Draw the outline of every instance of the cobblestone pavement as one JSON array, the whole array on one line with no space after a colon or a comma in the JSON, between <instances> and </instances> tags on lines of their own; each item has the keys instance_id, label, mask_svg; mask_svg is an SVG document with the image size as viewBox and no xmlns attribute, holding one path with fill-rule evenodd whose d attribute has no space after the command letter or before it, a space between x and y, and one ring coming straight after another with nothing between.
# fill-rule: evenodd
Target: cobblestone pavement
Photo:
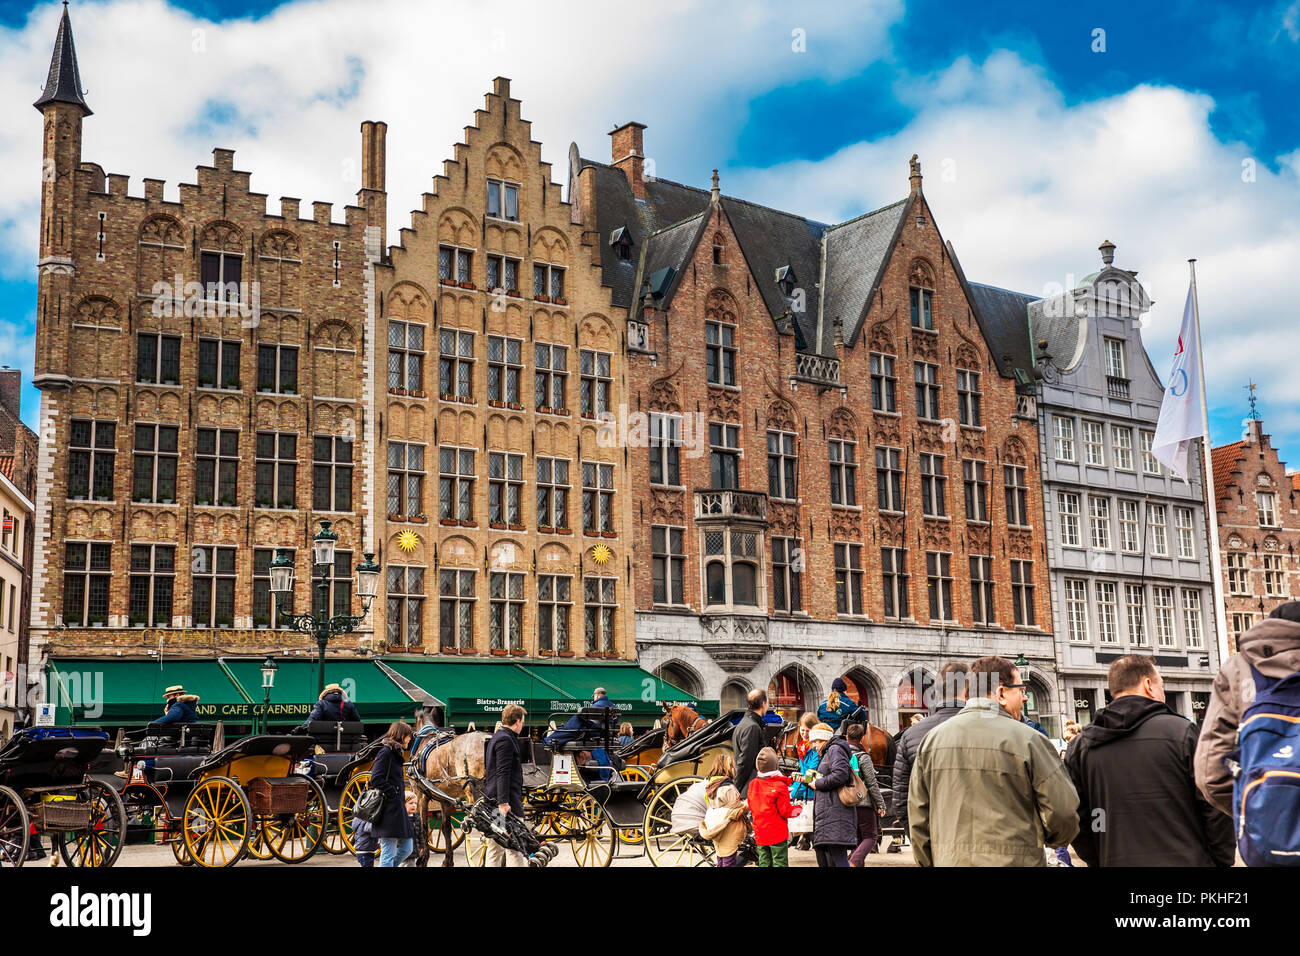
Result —
<instances>
[{"instance_id":1,"label":"cobblestone pavement","mask_svg":"<svg viewBox=\"0 0 1300 956\"><path fill-rule=\"evenodd\" d=\"M177 867L170 846L127 846L116 863L116 867ZM903 847L899 853L875 853L868 857L867 866L913 866L914 862L910 847ZM352 855L331 855L322 851L296 867L357 867ZM615 867L651 867L650 859L636 846L620 846L620 854L610 864ZM802 851L791 849L789 856L791 867L813 867L817 864L813 851ZM568 843L562 842L560 855L549 865L553 867L573 867L577 865ZM239 862L238 867L287 866L277 861L261 861L249 858ZM468 863L463 849L457 852L456 865L465 867ZM430 863L437 866L441 857L434 857ZM45 865L35 861L28 866Z\"/></svg>"}]
</instances>

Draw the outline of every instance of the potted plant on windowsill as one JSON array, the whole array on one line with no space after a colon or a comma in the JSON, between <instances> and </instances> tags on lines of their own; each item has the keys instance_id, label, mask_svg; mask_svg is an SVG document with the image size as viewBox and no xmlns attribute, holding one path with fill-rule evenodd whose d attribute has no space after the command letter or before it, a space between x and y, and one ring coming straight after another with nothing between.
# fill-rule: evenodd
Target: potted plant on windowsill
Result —
<instances>
[{"instance_id":1,"label":"potted plant on windowsill","mask_svg":"<svg viewBox=\"0 0 1300 956\"><path fill-rule=\"evenodd\" d=\"M523 405L519 403L513 402L507 402L507 407L512 410L521 411L523 410Z\"/></svg>"},{"instance_id":2,"label":"potted plant on windowsill","mask_svg":"<svg viewBox=\"0 0 1300 956\"><path fill-rule=\"evenodd\" d=\"M422 512L418 514L410 517L409 520L413 522L420 523L426 523L428 519L425 513Z\"/></svg>"},{"instance_id":3,"label":"potted plant on windowsill","mask_svg":"<svg viewBox=\"0 0 1300 956\"><path fill-rule=\"evenodd\" d=\"M219 505L222 507L235 507L237 504L237 498L233 495L222 495L219 500Z\"/></svg>"},{"instance_id":4,"label":"potted plant on windowsill","mask_svg":"<svg viewBox=\"0 0 1300 956\"><path fill-rule=\"evenodd\" d=\"M457 283L461 289L474 290L476 289L475 283L470 282L461 282Z\"/></svg>"},{"instance_id":5,"label":"potted plant on windowsill","mask_svg":"<svg viewBox=\"0 0 1300 956\"><path fill-rule=\"evenodd\" d=\"M271 507L272 503L271 498L264 496L258 496L256 500L257 507L267 508Z\"/></svg>"},{"instance_id":6,"label":"potted plant on windowsill","mask_svg":"<svg viewBox=\"0 0 1300 956\"><path fill-rule=\"evenodd\" d=\"M471 647L472 648L460 648L458 653L462 655L475 655L478 653L476 649Z\"/></svg>"},{"instance_id":7,"label":"potted plant on windowsill","mask_svg":"<svg viewBox=\"0 0 1300 956\"><path fill-rule=\"evenodd\" d=\"M506 295L510 297L519 298L521 297L521 292L517 289L510 289L506 291Z\"/></svg>"},{"instance_id":8,"label":"potted plant on windowsill","mask_svg":"<svg viewBox=\"0 0 1300 956\"><path fill-rule=\"evenodd\" d=\"M554 529L554 533L562 535L572 535L572 529L565 527L557 527Z\"/></svg>"},{"instance_id":9,"label":"potted plant on windowsill","mask_svg":"<svg viewBox=\"0 0 1300 956\"><path fill-rule=\"evenodd\" d=\"M595 530L584 528L583 535L589 537L600 537L600 532Z\"/></svg>"},{"instance_id":10,"label":"potted plant on windowsill","mask_svg":"<svg viewBox=\"0 0 1300 956\"><path fill-rule=\"evenodd\" d=\"M617 531L602 531L601 534L602 537L611 538L617 537Z\"/></svg>"},{"instance_id":11,"label":"potted plant on windowsill","mask_svg":"<svg viewBox=\"0 0 1300 956\"><path fill-rule=\"evenodd\" d=\"M538 302L544 303L548 303L551 301L549 296L542 294L538 294L534 296L534 300Z\"/></svg>"},{"instance_id":12,"label":"potted plant on windowsill","mask_svg":"<svg viewBox=\"0 0 1300 956\"><path fill-rule=\"evenodd\" d=\"M568 658L572 658L575 656L575 652L571 650L558 651L558 657Z\"/></svg>"},{"instance_id":13,"label":"potted plant on windowsill","mask_svg":"<svg viewBox=\"0 0 1300 956\"><path fill-rule=\"evenodd\" d=\"M550 534L555 532L552 526L546 525L538 525L537 532L544 534Z\"/></svg>"},{"instance_id":14,"label":"potted plant on windowsill","mask_svg":"<svg viewBox=\"0 0 1300 956\"><path fill-rule=\"evenodd\" d=\"M425 391L416 389L412 389L408 391L408 397L421 398L425 398L426 396Z\"/></svg>"},{"instance_id":15,"label":"potted plant on windowsill","mask_svg":"<svg viewBox=\"0 0 1300 956\"><path fill-rule=\"evenodd\" d=\"M403 388L390 388L389 393L394 395L403 396L407 394L407 390Z\"/></svg>"},{"instance_id":16,"label":"potted plant on windowsill","mask_svg":"<svg viewBox=\"0 0 1300 956\"><path fill-rule=\"evenodd\" d=\"M547 647L543 649L539 649L538 656L544 657L548 657L553 656L555 652Z\"/></svg>"},{"instance_id":17,"label":"potted plant on windowsill","mask_svg":"<svg viewBox=\"0 0 1300 956\"><path fill-rule=\"evenodd\" d=\"M254 616L253 621L253 628L269 628L270 624L270 620L268 616L260 615L258 616Z\"/></svg>"},{"instance_id":18,"label":"potted plant on windowsill","mask_svg":"<svg viewBox=\"0 0 1300 956\"><path fill-rule=\"evenodd\" d=\"M444 526L456 526L458 522L453 518L440 518L440 524Z\"/></svg>"},{"instance_id":19,"label":"potted plant on windowsill","mask_svg":"<svg viewBox=\"0 0 1300 956\"><path fill-rule=\"evenodd\" d=\"M563 306L567 306L567 299L563 297L555 297L551 299L552 304Z\"/></svg>"},{"instance_id":20,"label":"potted plant on windowsill","mask_svg":"<svg viewBox=\"0 0 1300 956\"><path fill-rule=\"evenodd\" d=\"M477 523L473 520L467 519L461 519L458 524L462 527L477 527Z\"/></svg>"},{"instance_id":21,"label":"potted plant on windowsill","mask_svg":"<svg viewBox=\"0 0 1300 956\"><path fill-rule=\"evenodd\" d=\"M509 530L514 531L525 531L525 526L521 523L508 523Z\"/></svg>"},{"instance_id":22,"label":"potted plant on windowsill","mask_svg":"<svg viewBox=\"0 0 1300 956\"><path fill-rule=\"evenodd\" d=\"M556 408L551 410L551 413L556 415L567 416L570 414L570 410L566 406L561 408Z\"/></svg>"},{"instance_id":23,"label":"potted plant on windowsill","mask_svg":"<svg viewBox=\"0 0 1300 956\"><path fill-rule=\"evenodd\" d=\"M500 400L489 399L487 404L491 407L496 408L504 408L506 403Z\"/></svg>"},{"instance_id":24,"label":"potted plant on windowsill","mask_svg":"<svg viewBox=\"0 0 1300 956\"><path fill-rule=\"evenodd\" d=\"M198 387L211 388L216 386L216 378L209 376L199 376L197 382Z\"/></svg>"},{"instance_id":25,"label":"potted plant on windowsill","mask_svg":"<svg viewBox=\"0 0 1300 956\"><path fill-rule=\"evenodd\" d=\"M457 286L457 280L448 277L440 277L438 282L442 285Z\"/></svg>"},{"instance_id":26,"label":"potted plant on windowsill","mask_svg":"<svg viewBox=\"0 0 1300 956\"><path fill-rule=\"evenodd\" d=\"M107 615L101 615L93 614L88 616L87 623L92 627L104 627L107 623Z\"/></svg>"},{"instance_id":27,"label":"potted plant on windowsill","mask_svg":"<svg viewBox=\"0 0 1300 956\"><path fill-rule=\"evenodd\" d=\"M489 653L493 656L506 656L508 652L505 648L492 648Z\"/></svg>"},{"instance_id":28,"label":"potted plant on windowsill","mask_svg":"<svg viewBox=\"0 0 1300 956\"><path fill-rule=\"evenodd\" d=\"M521 648L510 649L510 656L526 656L527 652L525 649Z\"/></svg>"},{"instance_id":29,"label":"potted plant on windowsill","mask_svg":"<svg viewBox=\"0 0 1300 956\"><path fill-rule=\"evenodd\" d=\"M439 394L440 400L447 402L451 402L458 401L456 397L453 393L441 392Z\"/></svg>"},{"instance_id":30,"label":"potted plant on windowsill","mask_svg":"<svg viewBox=\"0 0 1300 956\"><path fill-rule=\"evenodd\" d=\"M506 523L498 521L489 521L489 528L497 530L504 530L506 527Z\"/></svg>"},{"instance_id":31,"label":"potted plant on windowsill","mask_svg":"<svg viewBox=\"0 0 1300 956\"><path fill-rule=\"evenodd\" d=\"M406 520L404 516L398 513L388 513L388 520L393 522L404 521Z\"/></svg>"}]
</instances>

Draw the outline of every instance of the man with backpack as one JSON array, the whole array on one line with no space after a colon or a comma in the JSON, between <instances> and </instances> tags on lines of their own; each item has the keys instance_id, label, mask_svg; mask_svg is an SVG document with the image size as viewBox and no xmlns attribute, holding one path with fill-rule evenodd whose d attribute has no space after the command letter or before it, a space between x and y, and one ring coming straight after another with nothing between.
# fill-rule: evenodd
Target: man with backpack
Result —
<instances>
[{"instance_id":1,"label":"man with backpack","mask_svg":"<svg viewBox=\"0 0 1300 956\"><path fill-rule=\"evenodd\" d=\"M1166 706L1164 683L1149 655L1123 655L1110 665L1108 679L1112 700L1068 746L1064 764L1079 795L1079 833L1072 842L1075 850L1088 866L1231 866L1236 856L1231 818L1209 805L1195 788L1192 765L1198 734L1197 726Z\"/></svg>"},{"instance_id":2,"label":"man with backpack","mask_svg":"<svg viewBox=\"0 0 1300 956\"><path fill-rule=\"evenodd\" d=\"M1284 821L1295 821L1300 789L1293 785L1300 770L1300 675L1300 601L1289 601L1274 609L1268 617L1238 638L1238 652L1223 663L1216 677L1195 755L1195 782L1210 804L1233 817L1240 852L1247 865L1295 865L1300 862L1300 834L1295 827L1284 828ZM1240 770L1235 776L1228 764L1235 764Z\"/></svg>"}]
</instances>

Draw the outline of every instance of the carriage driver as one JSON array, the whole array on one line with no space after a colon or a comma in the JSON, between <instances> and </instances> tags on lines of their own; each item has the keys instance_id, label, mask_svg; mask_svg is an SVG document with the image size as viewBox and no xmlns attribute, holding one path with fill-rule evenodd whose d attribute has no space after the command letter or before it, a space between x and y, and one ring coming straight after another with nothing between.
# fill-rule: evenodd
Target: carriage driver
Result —
<instances>
[{"instance_id":1,"label":"carriage driver","mask_svg":"<svg viewBox=\"0 0 1300 956\"><path fill-rule=\"evenodd\" d=\"M198 721L198 716L195 706L201 699L196 695L187 695L184 690L183 685L173 685L166 688L164 693L165 703L165 714L153 722L158 724L171 723L188 724Z\"/></svg>"}]
</instances>

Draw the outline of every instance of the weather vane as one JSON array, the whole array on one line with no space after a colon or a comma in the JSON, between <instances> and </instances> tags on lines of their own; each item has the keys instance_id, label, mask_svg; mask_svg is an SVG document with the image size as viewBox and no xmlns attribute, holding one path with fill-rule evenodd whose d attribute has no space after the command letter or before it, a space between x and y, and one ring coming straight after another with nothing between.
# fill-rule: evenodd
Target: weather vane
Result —
<instances>
[{"instance_id":1,"label":"weather vane","mask_svg":"<svg viewBox=\"0 0 1300 956\"><path fill-rule=\"evenodd\" d=\"M1248 390L1249 402L1251 411L1250 412L1249 418L1253 420L1259 420L1259 415L1256 409L1257 399L1256 391L1258 386L1251 380L1245 388Z\"/></svg>"}]
</instances>

